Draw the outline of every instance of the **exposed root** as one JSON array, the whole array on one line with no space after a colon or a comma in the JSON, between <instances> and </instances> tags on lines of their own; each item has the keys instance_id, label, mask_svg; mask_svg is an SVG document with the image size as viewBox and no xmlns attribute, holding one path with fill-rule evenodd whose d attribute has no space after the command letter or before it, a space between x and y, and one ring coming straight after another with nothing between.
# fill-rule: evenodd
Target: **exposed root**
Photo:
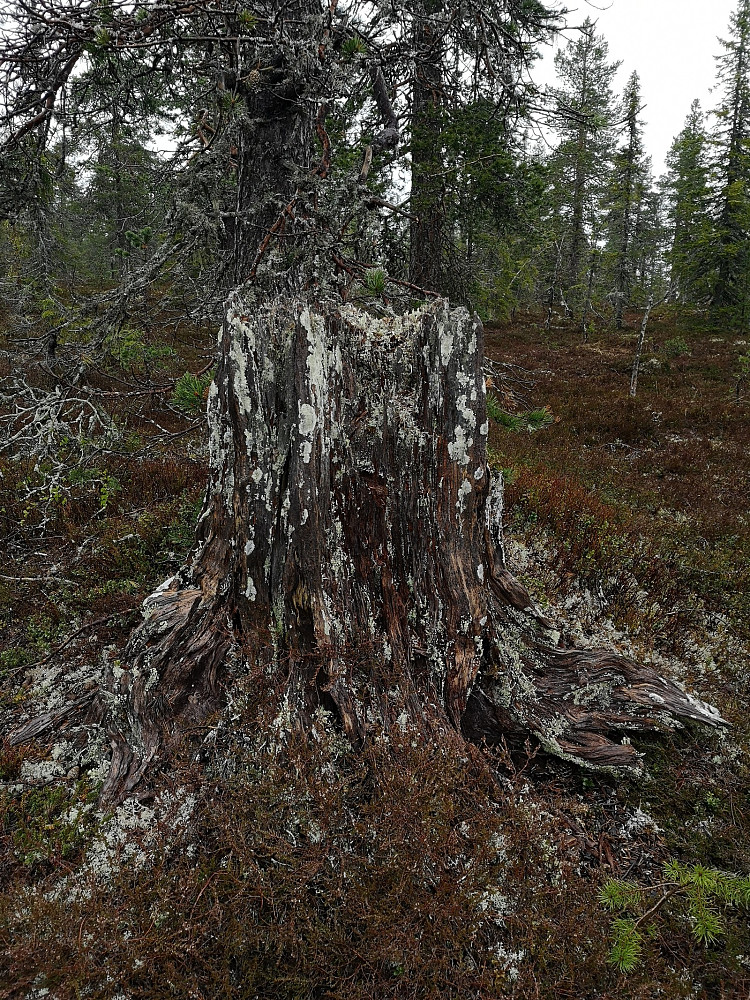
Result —
<instances>
[{"instance_id":1,"label":"exposed root","mask_svg":"<svg viewBox=\"0 0 750 1000\"><path fill-rule=\"evenodd\" d=\"M597 768L639 770L640 762L634 747L621 735L638 732L667 732L691 722L712 726L726 724L717 710L687 693L649 667L612 652L551 648L538 645L525 663L533 669L527 674L531 690L521 698L507 698L495 679L481 677L471 695L462 724L465 735L472 740L496 744L510 736L534 736L546 751L577 763Z\"/></svg>"},{"instance_id":2,"label":"exposed root","mask_svg":"<svg viewBox=\"0 0 750 1000\"><path fill-rule=\"evenodd\" d=\"M104 721L110 732L113 755L109 775L101 793L103 801L118 802L135 789L159 754L166 734L175 726L200 722L220 706L219 675L232 647L232 636L215 601L206 601L201 591L194 588L181 589L174 580L170 587L153 594L145 604L146 619L130 638L122 656L127 668L120 671L110 692L106 696L107 708Z\"/></svg>"}]
</instances>

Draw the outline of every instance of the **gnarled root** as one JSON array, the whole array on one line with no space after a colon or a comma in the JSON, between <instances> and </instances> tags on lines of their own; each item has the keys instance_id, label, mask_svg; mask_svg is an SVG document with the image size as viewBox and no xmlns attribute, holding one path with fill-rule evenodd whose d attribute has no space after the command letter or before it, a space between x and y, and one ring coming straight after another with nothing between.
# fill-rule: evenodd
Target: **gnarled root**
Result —
<instances>
[{"instance_id":1,"label":"gnarled root","mask_svg":"<svg viewBox=\"0 0 750 1000\"><path fill-rule=\"evenodd\" d=\"M545 751L580 764L597 768L639 770L639 760L634 747L621 735L634 732L663 732L680 728L686 721L715 726L725 723L717 710L687 693L652 669L624 656L601 650L590 651L552 648L537 644L524 659L526 685L520 697L495 677L481 675L470 696L462 722L462 731L471 741L495 744L507 738L534 736Z\"/></svg>"},{"instance_id":2,"label":"gnarled root","mask_svg":"<svg viewBox=\"0 0 750 1000\"><path fill-rule=\"evenodd\" d=\"M219 674L230 652L233 640L224 615L214 600L207 600L198 588L183 588L173 581L171 586L152 595L145 604L146 619L131 637L124 651L123 661L127 666L115 677L112 691L107 693L104 723L109 729L113 754L110 771L101 794L103 801L120 801L136 788L152 763L157 759L166 733L176 724L187 725L199 722L220 706Z\"/></svg>"}]
</instances>

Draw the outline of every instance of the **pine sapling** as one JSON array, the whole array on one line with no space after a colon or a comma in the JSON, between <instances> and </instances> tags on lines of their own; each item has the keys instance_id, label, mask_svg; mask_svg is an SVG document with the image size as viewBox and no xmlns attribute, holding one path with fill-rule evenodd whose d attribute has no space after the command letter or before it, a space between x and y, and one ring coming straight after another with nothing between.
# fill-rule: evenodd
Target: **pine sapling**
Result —
<instances>
[{"instance_id":1,"label":"pine sapling","mask_svg":"<svg viewBox=\"0 0 750 1000\"><path fill-rule=\"evenodd\" d=\"M663 865L663 880L651 885L643 886L626 880L609 879L602 888L599 898L606 909L618 914L611 924L612 944L608 961L621 972L630 972L637 966L641 956L644 934L655 935L659 932L652 920L669 901L678 902L689 921L693 938L707 947L714 944L725 934L725 915L728 910L750 908L750 877L730 873L700 865L685 865L673 859Z\"/></svg>"}]
</instances>

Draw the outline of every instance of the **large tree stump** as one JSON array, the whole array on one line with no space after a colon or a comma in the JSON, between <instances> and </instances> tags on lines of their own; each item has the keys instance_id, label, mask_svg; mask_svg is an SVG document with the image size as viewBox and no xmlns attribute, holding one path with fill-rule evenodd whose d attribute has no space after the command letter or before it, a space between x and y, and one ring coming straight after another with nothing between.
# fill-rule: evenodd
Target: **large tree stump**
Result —
<instances>
[{"instance_id":1,"label":"large tree stump","mask_svg":"<svg viewBox=\"0 0 750 1000\"><path fill-rule=\"evenodd\" d=\"M368 732L408 721L426 729L453 726L475 741L534 736L546 750L584 764L611 767L633 766L637 755L618 733L674 727L683 718L716 724L719 715L652 671L614 654L553 648L549 626L502 563L502 484L488 469L482 326L466 312L439 300L403 317L377 318L349 304L333 308L280 296L259 307L234 294L220 336L220 364L209 397L210 483L189 563L146 602L146 620L130 640L109 713L115 754L105 796L119 798L136 786L170 726L193 721L217 706L228 662L247 657L261 674L290 725L306 726L319 705L333 711L352 741L366 741Z\"/></svg>"}]
</instances>

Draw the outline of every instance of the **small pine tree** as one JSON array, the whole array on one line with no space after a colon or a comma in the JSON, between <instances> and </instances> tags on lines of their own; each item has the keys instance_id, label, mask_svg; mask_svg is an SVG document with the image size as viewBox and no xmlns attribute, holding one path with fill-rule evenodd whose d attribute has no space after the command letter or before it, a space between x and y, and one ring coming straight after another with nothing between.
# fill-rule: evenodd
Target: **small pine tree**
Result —
<instances>
[{"instance_id":1,"label":"small pine tree","mask_svg":"<svg viewBox=\"0 0 750 1000\"><path fill-rule=\"evenodd\" d=\"M667 905L678 904L690 922L692 936L699 942L707 946L716 943L725 933L726 913L734 909L750 909L750 878L697 864L687 865L672 859L663 865L663 880L651 886L642 886L626 880L612 879L605 883L600 894L600 899L605 908L619 915L613 920L611 928L612 941L609 962L621 972L630 972L637 966L641 956L645 931L657 934L657 928L651 919L656 920L660 910Z\"/></svg>"}]
</instances>

